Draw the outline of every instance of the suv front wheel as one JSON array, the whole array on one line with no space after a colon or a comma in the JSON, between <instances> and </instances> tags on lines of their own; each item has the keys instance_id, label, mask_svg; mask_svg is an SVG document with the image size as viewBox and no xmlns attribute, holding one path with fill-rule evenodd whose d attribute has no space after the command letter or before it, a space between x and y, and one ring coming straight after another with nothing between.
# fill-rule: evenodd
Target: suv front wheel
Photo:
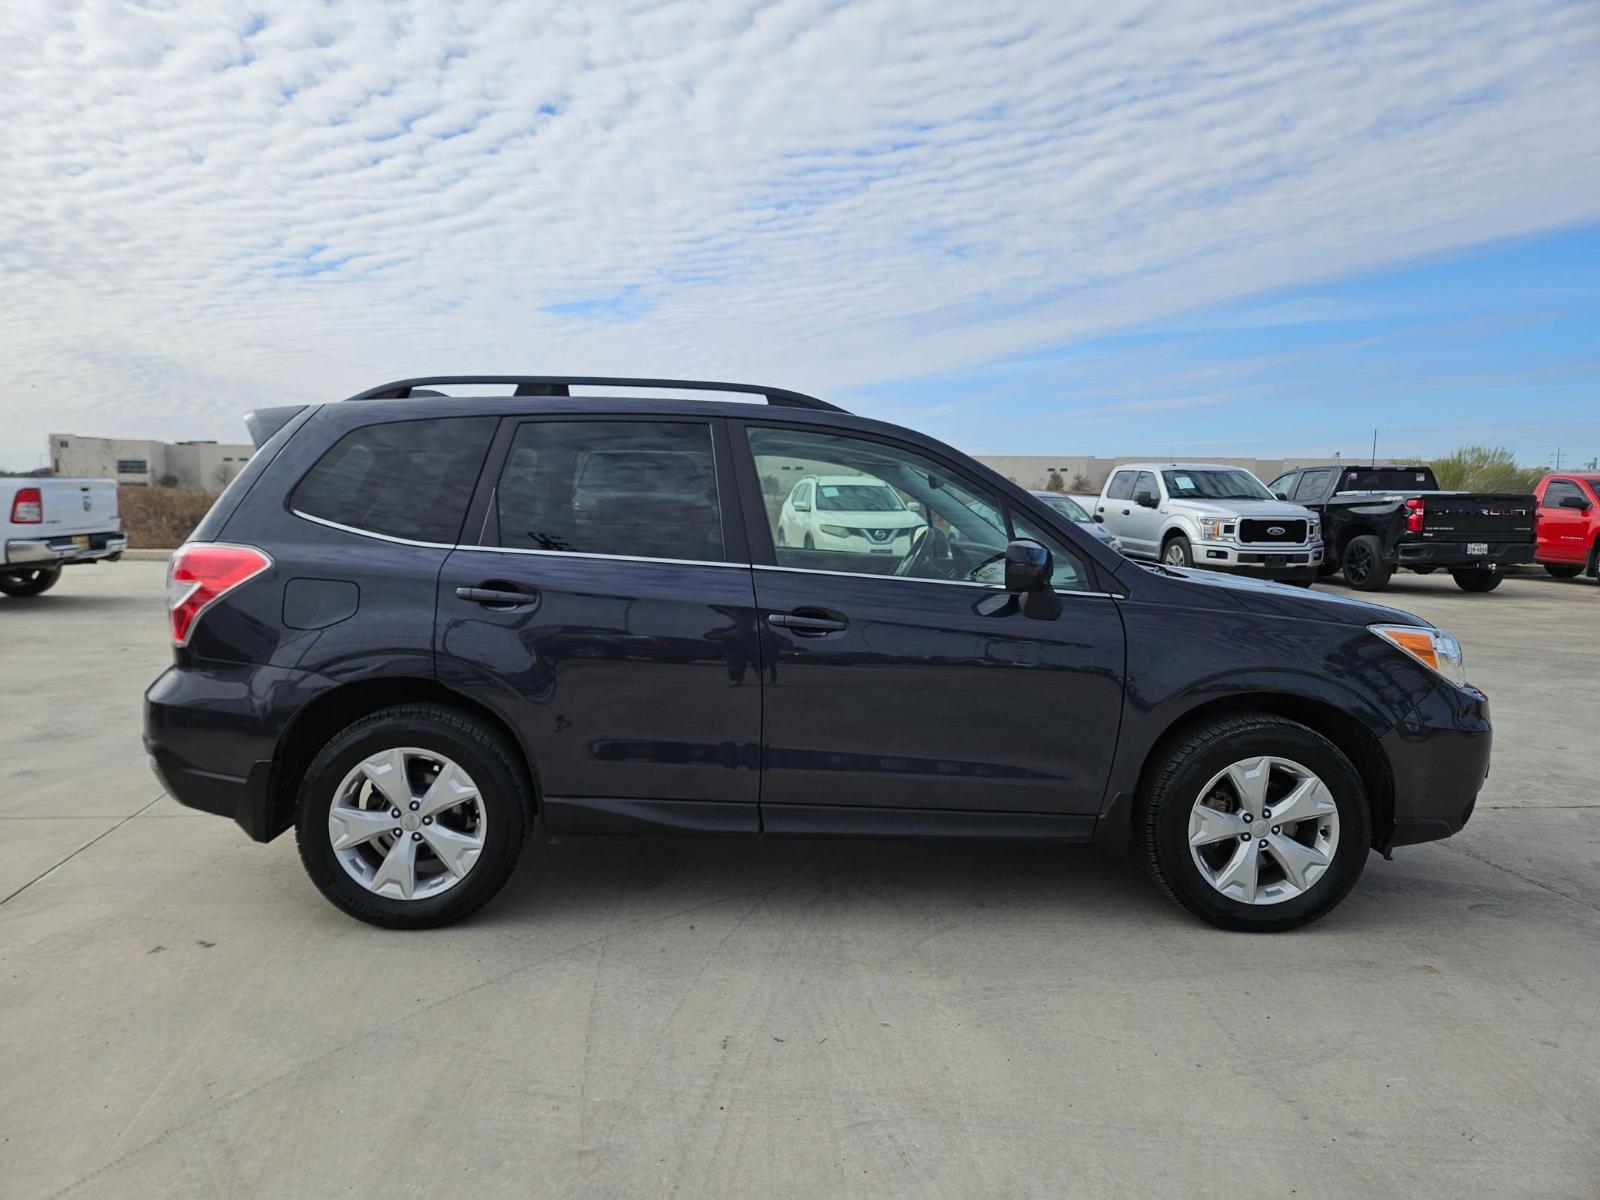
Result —
<instances>
[{"instance_id":1,"label":"suv front wheel","mask_svg":"<svg viewBox=\"0 0 1600 1200\"><path fill-rule=\"evenodd\" d=\"M503 738L470 715L442 705L407 705L385 709L354 722L331 739L308 767L300 788L296 826L297 845L309 877L333 904L365 922L392 928L424 928L448 924L476 910L496 894L512 874L526 837L529 810L521 774Z\"/></svg>"},{"instance_id":2,"label":"suv front wheel","mask_svg":"<svg viewBox=\"0 0 1600 1200\"><path fill-rule=\"evenodd\" d=\"M1215 719L1195 729L1171 746L1142 797L1139 832L1147 866L1158 885L1192 913L1224 929L1258 931L1288 930L1316 920L1337 905L1360 876L1371 836L1364 785L1349 759L1332 743L1305 725L1278 717L1252 714Z\"/></svg>"}]
</instances>

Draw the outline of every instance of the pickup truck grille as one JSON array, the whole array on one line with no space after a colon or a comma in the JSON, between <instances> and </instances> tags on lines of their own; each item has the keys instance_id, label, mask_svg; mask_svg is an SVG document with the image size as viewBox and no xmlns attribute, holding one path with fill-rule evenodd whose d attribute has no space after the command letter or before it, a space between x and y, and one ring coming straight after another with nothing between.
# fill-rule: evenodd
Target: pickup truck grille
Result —
<instances>
[{"instance_id":1,"label":"pickup truck grille","mask_svg":"<svg viewBox=\"0 0 1600 1200\"><path fill-rule=\"evenodd\" d=\"M1239 542L1252 544L1267 543L1301 544L1307 539L1306 521L1302 519L1271 520L1267 519L1242 519L1239 526Z\"/></svg>"}]
</instances>

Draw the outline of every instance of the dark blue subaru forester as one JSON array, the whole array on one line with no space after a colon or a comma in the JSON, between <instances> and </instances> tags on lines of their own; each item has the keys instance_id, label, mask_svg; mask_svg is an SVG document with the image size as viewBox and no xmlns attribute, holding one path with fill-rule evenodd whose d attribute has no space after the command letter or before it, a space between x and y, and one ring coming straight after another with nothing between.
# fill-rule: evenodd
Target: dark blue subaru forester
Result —
<instances>
[{"instance_id":1,"label":"dark blue subaru forester","mask_svg":"<svg viewBox=\"0 0 1600 1200\"><path fill-rule=\"evenodd\" d=\"M294 825L305 869L330 901L360 919L397 928L441 925L474 911L507 882L536 816L550 833L1000 837L1086 841L1143 859L1157 883L1192 913L1227 929L1280 930L1330 911L1358 879L1369 852L1452 835L1468 820L1489 763L1487 698L1466 683L1456 640L1415 617L1365 603L1128 561L989 469L935 441L783 389L692 381L467 376L388 383L342 403L252 413L259 451L172 561L168 594L175 663L147 690L146 743L158 775L180 803L231 817L262 842ZM572 395L577 389L743 394L747 401Z\"/></svg>"}]
</instances>

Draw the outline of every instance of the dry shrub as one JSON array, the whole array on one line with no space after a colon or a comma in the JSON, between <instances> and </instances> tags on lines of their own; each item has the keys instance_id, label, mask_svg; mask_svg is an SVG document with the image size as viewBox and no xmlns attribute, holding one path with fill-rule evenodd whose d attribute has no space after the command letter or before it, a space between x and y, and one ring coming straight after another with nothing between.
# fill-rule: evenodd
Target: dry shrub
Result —
<instances>
[{"instance_id":1,"label":"dry shrub","mask_svg":"<svg viewBox=\"0 0 1600 1200\"><path fill-rule=\"evenodd\" d=\"M183 542L209 510L216 499L216 494L161 487L121 486L118 490L118 502L124 529L129 535L131 548L175 548Z\"/></svg>"}]
</instances>

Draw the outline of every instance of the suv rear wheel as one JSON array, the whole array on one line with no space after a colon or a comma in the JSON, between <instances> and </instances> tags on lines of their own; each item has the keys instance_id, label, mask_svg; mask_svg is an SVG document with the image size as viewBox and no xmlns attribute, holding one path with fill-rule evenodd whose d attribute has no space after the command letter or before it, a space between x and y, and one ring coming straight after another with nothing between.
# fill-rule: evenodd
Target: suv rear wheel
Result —
<instances>
[{"instance_id":1,"label":"suv rear wheel","mask_svg":"<svg viewBox=\"0 0 1600 1200\"><path fill-rule=\"evenodd\" d=\"M55 585L60 578L61 567L40 568L0 573L0 593L16 597L29 597L41 594Z\"/></svg>"},{"instance_id":2,"label":"suv rear wheel","mask_svg":"<svg viewBox=\"0 0 1600 1200\"><path fill-rule=\"evenodd\" d=\"M1169 750L1141 799L1140 837L1148 869L1159 886L1191 912L1222 929L1256 931L1288 930L1307 924L1335 907L1359 878L1367 856L1370 834L1365 790L1357 770L1335 745L1305 725L1269 715L1243 715L1216 719L1193 730Z\"/></svg>"},{"instance_id":3,"label":"suv rear wheel","mask_svg":"<svg viewBox=\"0 0 1600 1200\"><path fill-rule=\"evenodd\" d=\"M1543 566L1548 575L1558 579L1568 579L1575 578L1583 572L1585 566L1581 564L1566 564L1544 563Z\"/></svg>"},{"instance_id":4,"label":"suv rear wheel","mask_svg":"<svg viewBox=\"0 0 1600 1200\"><path fill-rule=\"evenodd\" d=\"M355 722L333 737L312 762L301 783L295 831L301 858L312 881L339 908L365 922L392 928L424 928L448 924L478 909L499 891L514 869L526 837L529 805L512 751L498 734L464 712L438 705L407 705L382 710Z\"/></svg>"}]
</instances>

